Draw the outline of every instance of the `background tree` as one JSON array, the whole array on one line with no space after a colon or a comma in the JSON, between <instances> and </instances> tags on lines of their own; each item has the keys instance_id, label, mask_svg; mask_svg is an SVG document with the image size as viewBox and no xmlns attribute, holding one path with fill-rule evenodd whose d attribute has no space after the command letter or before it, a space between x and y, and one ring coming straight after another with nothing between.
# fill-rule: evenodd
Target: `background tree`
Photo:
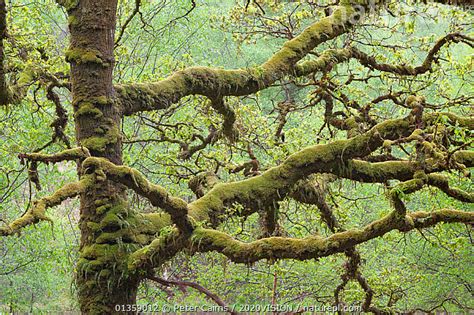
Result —
<instances>
[{"instance_id":1,"label":"background tree","mask_svg":"<svg viewBox=\"0 0 474 315\"><path fill-rule=\"evenodd\" d=\"M474 41L468 35L470 8L452 8L431 4L342 1L331 3L261 1L237 4L220 27L232 30L240 48L263 37L281 48L260 62L256 58L234 70L208 67L184 67L180 63L158 68L155 62L162 62L154 40L163 38L172 26L192 15L198 3L182 1L185 7L140 3L119 3L110 1L57 1L68 15L68 29L38 45L14 37L17 6L0 3L2 45L0 49L0 102L10 113L39 105L37 112L49 113L41 104L53 104L52 137L32 152L18 155L28 171L29 184L41 190L39 165L75 160L79 179L33 201L19 219L3 219L2 236L17 234L26 226L48 219L45 210L80 195L80 236L79 257L75 267L80 309L86 313L113 313L118 305L135 305L140 282L148 278L164 286L194 287L222 306L222 299L195 283L157 278L156 272L167 272L167 262L184 254L217 251L236 263L251 265L263 259L274 263L283 259L311 260L343 253L347 257L339 284L333 286L332 303L344 305L349 286L357 284L364 296L357 297L365 311L381 312L395 309L405 290L381 286L389 300L373 302L376 291L361 271L361 252L355 247L393 231L406 232L428 229L442 222L472 225L473 217L465 205L473 201L468 179L473 162L470 135L474 119L468 114L472 101L472 65L465 58L454 62L448 45L456 43L467 57ZM408 46L398 40L414 32L418 22L445 11L458 18L445 28L449 32L411 39ZM364 189L385 197L392 210L369 215L362 209L350 215L338 199L357 202L368 196ZM431 186L450 198L424 207L420 200ZM434 309L450 304L467 310L466 301L448 295L435 303ZM176 9L176 17L158 26L152 22L157 12ZM64 54L71 70L51 51L60 51L66 34L71 42ZM6 195L19 186L8 177L22 170L5 171ZM273 271L272 303L278 302L278 270ZM460 249L467 251L469 230L457 225L462 237ZM308 227L304 217L316 208L319 212ZM147 53L142 51L149 35L152 40ZM67 129L73 117L74 141ZM161 186L152 183L142 173L149 174ZM444 230L441 239L453 239ZM323 119L307 119L310 114Z\"/></svg>"}]
</instances>

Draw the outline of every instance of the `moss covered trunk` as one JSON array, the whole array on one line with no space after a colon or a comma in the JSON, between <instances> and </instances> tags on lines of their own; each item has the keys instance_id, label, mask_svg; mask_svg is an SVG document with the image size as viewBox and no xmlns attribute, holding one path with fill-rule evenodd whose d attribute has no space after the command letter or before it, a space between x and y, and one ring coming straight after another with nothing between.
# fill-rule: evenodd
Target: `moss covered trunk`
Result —
<instances>
[{"instance_id":1,"label":"moss covered trunk","mask_svg":"<svg viewBox=\"0 0 474 315\"><path fill-rule=\"evenodd\" d=\"M112 80L114 61L113 50L117 0L82 0L64 2L69 15L69 26L71 34L71 42L66 57L71 66L71 76L77 141L81 145L88 148L92 155L106 158L115 164L121 164L120 113L114 105L114 92ZM128 208L124 186L107 180L104 175L98 173L95 177L99 180L96 185L81 195L80 218L81 239L80 256L77 267L77 281L80 307L83 313L92 314L114 313L117 305L135 304L138 277L128 272L126 262L129 253L137 248L128 231L133 214ZM79 169L79 175L90 172L88 169Z\"/></svg>"}]
</instances>

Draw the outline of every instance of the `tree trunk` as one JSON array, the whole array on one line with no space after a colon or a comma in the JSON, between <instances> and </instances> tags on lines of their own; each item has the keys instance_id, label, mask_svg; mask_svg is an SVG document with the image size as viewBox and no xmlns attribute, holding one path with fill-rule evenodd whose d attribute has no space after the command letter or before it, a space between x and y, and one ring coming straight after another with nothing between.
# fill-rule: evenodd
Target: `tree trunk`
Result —
<instances>
[{"instance_id":1,"label":"tree trunk","mask_svg":"<svg viewBox=\"0 0 474 315\"><path fill-rule=\"evenodd\" d=\"M114 61L113 50L117 0L81 0L79 1L63 1L69 14L69 26L71 34L71 42L66 57L71 66L71 75L73 102L77 142L81 145L88 148L93 156L104 157L117 164L121 164L122 160L120 128L121 119L119 111L114 104L114 92L112 80ZM81 196L80 217L81 240L80 249L80 258L77 265L77 281L80 307L83 313L92 314L114 313L119 305L135 304L139 277L128 272L126 263L129 253L138 248L132 230L135 213L128 208L124 186L107 180L99 171L95 176L101 181ZM91 171L86 169L79 169L80 175Z\"/></svg>"}]
</instances>

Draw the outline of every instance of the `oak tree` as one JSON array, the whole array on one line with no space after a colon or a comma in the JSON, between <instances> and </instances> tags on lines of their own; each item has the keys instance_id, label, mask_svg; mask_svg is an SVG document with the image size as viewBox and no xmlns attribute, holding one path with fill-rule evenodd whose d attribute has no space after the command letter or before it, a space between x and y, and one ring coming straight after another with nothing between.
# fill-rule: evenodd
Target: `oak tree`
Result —
<instances>
[{"instance_id":1,"label":"oak tree","mask_svg":"<svg viewBox=\"0 0 474 315\"><path fill-rule=\"evenodd\" d=\"M19 157L28 167L29 180L41 189L39 169L43 163L76 162L78 180L63 186L50 195L36 200L24 214L0 227L0 236L14 236L27 226L50 220L48 210L71 198L80 197L80 251L76 279L81 312L89 314L114 313L117 305L134 305L139 283L149 278L165 285L193 286L222 306L222 300L197 284L163 280L155 272L179 253L219 252L235 263L249 264L262 260L276 261L284 259L307 260L343 253L348 257L341 283L334 289L334 304L342 303L341 294L349 281L356 281L365 292L362 310L378 313L385 312L372 303L374 292L360 270L361 258L356 246L394 231L403 233L430 228L441 223L473 225L473 212L453 207L420 211L407 207L407 196L431 186L454 200L467 204L474 201L473 193L454 186L463 184L474 164L471 133L474 128L474 118L467 112L474 96L465 95L445 96L445 102L432 103L440 98L435 88L448 63L440 57L449 45L464 45L472 49L474 39L462 28L422 44L427 50L420 64L396 63L382 55L385 48L395 53L398 47L379 40L365 43L364 28L393 13L395 4L379 0L340 0L329 3L306 1L241 1L229 22L242 30L237 40L259 40L259 36L272 36L283 40L279 49L262 64L236 69L195 66L176 71L163 78L149 78L131 83L114 76L115 55L131 21L140 18L143 3L136 1L130 14L117 26L117 0L56 0L68 14L69 46L64 57L71 67L69 73L57 73L32 61L30 55L49 58L41 48L24 53L24 66L12 67L5 51L16 49L8 31L10 20L5 0L0 0L0 105L13 112L35 87L43 90L48 101L55 106L52 141L35 152L22 153ZM177 148L177 161L208 161L184 178L195 197L186 198L152 182L146 175L123 162L124 146L142 142ZM392 211L362 227L346 228L328 197L328 184L341 179L383 186ZM285 98L273 107L271 114L276 114L273 132L265 141L253 136L251 126L246 126L239 110L242 100L272 88L284 90ZM329 235L311 234L298 238L286 233L283 224L284 202L289 200L318 208L321 222L329 229ZM283 150L288 140L285 130L290 115L308 112L314 108L321 109L321 122L307 147ZM235 217L247 218L253 214L259 217L260 233L252 240L243 242L223 228L224 223ZM177 105L189 100L213 119L206 130L195 128L189 118L172 124L166 123L166 117L177 116ZM129 117L138 117L158 135L153 138L124 140L123 123ZM239 151L248 159L239 165L203 153L212 147ZM285 11L288 23L276 17L282 5L294 5L308 7L300 17L291 15L298 11ZM280 150L280 156L264 163L258 156L265 150ZM149 203L154 211L141 212L130 191ZM61 143L65 149L49 155L41 152L51 143ZM439 1L469 11L470 1L451 2ZM365 96L355 91L369 91L379 93L370 101L364 101ZM74 124L74 140L69 140L66 130L68 124ZM308 26L296 34L301 19L312 20ZM60 89L71 95L70 104L57 94ZM183 16L190 14L199 1L189 1L189 9ZM382 113L381 104L391 104L392 112ZM405 5L431 7L436 3L410 3ZM74 121L68 121L67 110L73 110ZM309 91L306 98L296 95L300 90Z\"/></svg>"}]
</instances>

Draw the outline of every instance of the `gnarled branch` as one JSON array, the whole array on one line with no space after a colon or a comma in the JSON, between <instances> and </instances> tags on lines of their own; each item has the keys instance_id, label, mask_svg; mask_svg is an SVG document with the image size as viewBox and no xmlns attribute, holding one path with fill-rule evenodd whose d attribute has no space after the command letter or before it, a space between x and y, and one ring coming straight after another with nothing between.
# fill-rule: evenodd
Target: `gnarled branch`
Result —
<instances>
[{"instance_id":1,"label":"gnarled branch","mask_svg":"<svg viewBox=\"0 0 474 315\"><path fill-rule=\"evenodd\" d=\"M193 227L188 218L188 210L187 203L183 200L179 198L171 196L163 187L150 183L141 173L134 169L124 166L118 166L104 158L90 157L84 161L83 166L86 173L95 172L103 173L110 180L122 183L140 195L148 199L152 205L161 208L170 215L173 222L186 234L192 231Z\"/></svg>"},{"instance_id":2,"label":"gnarled branch","mask_svg":"<svg viewBox=\"0 0 474 315\"><path fill-rule=\"evenodd\" d=\"M177 72L166 79L158 82L141 84L117 85L118 101L122 107L123 115L132 115L139 112L166 108L188 95L204 95L212 100L228 96L240 96L252 94L267 87L285 75L293 73L295 64L321 43L328 41L346 32L352 24L354 15L356 11L350 1L345 0L340 2L340 6L336 7L332 15L319 20L304 30L300 35L285 43L281 49L262 65L249 69L227 70L203 67L193 67ZM381 1L357 1L358 5L377 4Z\"/></svg>"},{"instance_id":3,"label":"gnarled branch","mask_svg":"<svg viewBox=\"0 0 474 315\"><path fill-rule=\"evenodd\" d=\"M247 243L236 240L226 233L215 230L200 228L195 229L191 241L192 250L199 252L216 251L223 254L233 261L240 263L252 263L264 259L278 259L289 258L299 260L315 259L342 252L356 245L381 236L395 229L405 232L415 229L430 227L442 222L452 223L456 222L470 224L474 224L474 213L470 213L456 210L443 209L438 211L428 212L415 212L406 215L405 220L400 220L397 213L393 212L383 218L368 225L361 229L355 229L337 233L325 238L318 236L311 236L301 239L278 237L271 237Z\"/></svg>"}]
</instances>

